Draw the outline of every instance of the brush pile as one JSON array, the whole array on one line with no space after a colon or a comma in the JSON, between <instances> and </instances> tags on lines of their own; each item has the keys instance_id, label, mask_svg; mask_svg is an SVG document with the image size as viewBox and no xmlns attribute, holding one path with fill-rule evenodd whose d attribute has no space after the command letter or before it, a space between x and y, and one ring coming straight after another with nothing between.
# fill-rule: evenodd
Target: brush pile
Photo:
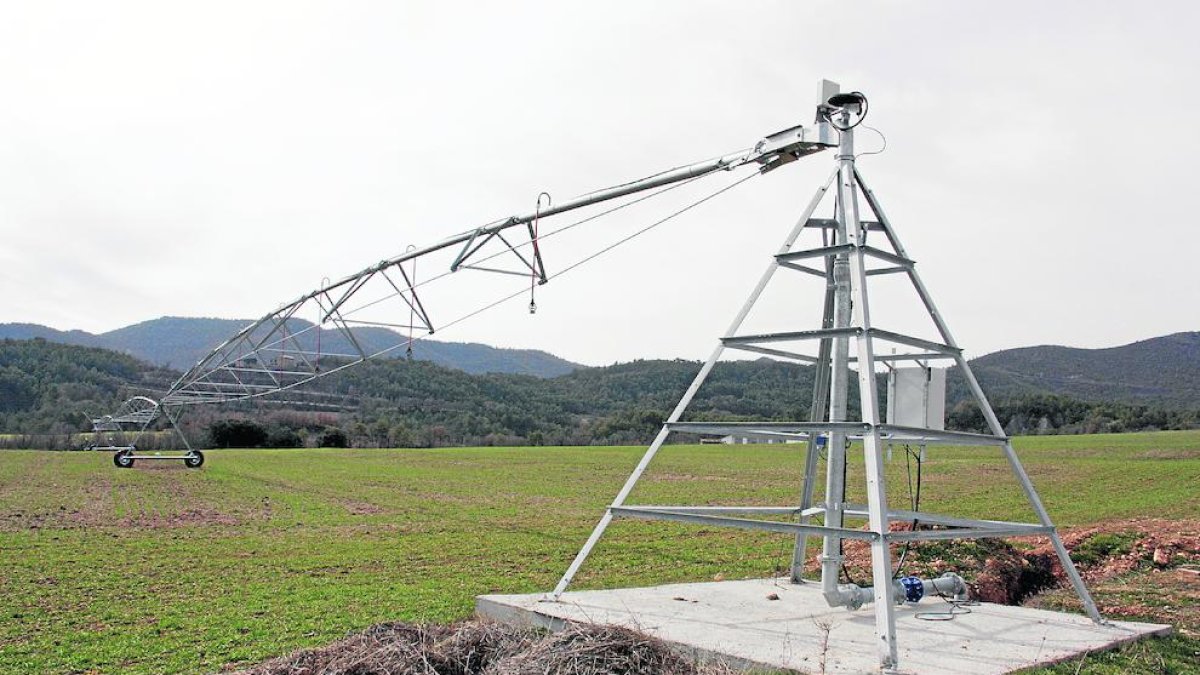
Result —
<instances>
[{"instance_id":1,"label":"brush pile","mask_svg":"<svg viewBox=\"0 0 1200 675\"><path fill-rule=\"evenodd\" d=\"M721 664L697 664L656 639L625 628L573 624L557 633L518 628L488 621L479 620L448 626L383 623L322 648L302 650L243 671L241 675L727 675L737 672Z\"/></svg>"}]
</instances>

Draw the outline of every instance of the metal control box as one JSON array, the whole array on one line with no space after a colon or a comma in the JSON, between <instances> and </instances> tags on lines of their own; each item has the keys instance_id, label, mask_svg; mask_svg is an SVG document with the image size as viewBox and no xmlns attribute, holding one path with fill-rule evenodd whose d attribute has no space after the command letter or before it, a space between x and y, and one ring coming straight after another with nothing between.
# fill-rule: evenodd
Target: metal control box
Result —
<instances>
[{"instance_id":1,"label":"metal control box","mask_svg":"<svg viewBox=\"0 0 1200 675\"><path fill-rule=\"evenodd\" d=\"M887 423L895 425L940 430L945 430L946 369L918 367L893 368L889 373L887 395Z\"/></svg>"}]
</instances>

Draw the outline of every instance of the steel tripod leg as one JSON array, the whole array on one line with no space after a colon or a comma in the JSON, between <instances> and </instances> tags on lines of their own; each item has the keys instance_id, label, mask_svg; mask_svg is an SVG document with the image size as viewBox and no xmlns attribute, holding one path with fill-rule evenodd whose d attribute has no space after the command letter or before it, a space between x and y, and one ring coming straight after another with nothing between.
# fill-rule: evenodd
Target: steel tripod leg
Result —
<instances>
[{"instance_id":1,"label":"steel tripod leg","mask_svg":"<svg viewBox=\"0 0 1200 675\"><path fill-rule=\"evenodd\" d=\"M881 442L877 431L873 431L863 439L866 468L869 521L869 529L882 535L871 543L872 580L876 634L880 641L877 645L882 669L895 668L898 662L898 652L895 623L895 605L892 594L892 573L889 543L885 535L889 532L884 471Z\"/></svg>"},{"instance_id":2,"label":"steel tripod leg","mask_svg":"<svg viewBox=\"0 0 1200 675\"><path fill-rule=\"evenodd\" d=\"M1068 577L1088 616L1098 623L1105 623L1071 559L1056 530L1051 530L1051 540L1062 566ZM1011 445L1008 441L1004 447L1004 453L1026 496L1042 525L1053 528L1053 524L1036 491ZM965 357L960 354L955 360L988 423L989 428L994 435L1001 437L1006 436L1005 432ZM914 268L908 271L909 279L946 344L952 347L958 346L945 321L934 303L930 294ZM871 208L879 219L886 235L898 255L908 257L876 198L856 170L855 177Z\"/></svg>"},{"instance_id":3,"label":"steel tripod leg","mask_svg":"<svg viewBox=\"0 0 1200 675\"><path fill-rule=\"evenodd\" d=\"M569 585L580 568L613 519L611 507L609 507L551 594L553 599L557 600ZM669 429L665 425L659 433L613 502L612 506L622 505L662 445L669 433ZM689 389L682 404L684 407L701 383L722 350L719 346L712 359L699 373L693 387ZM672 418L678 417L673 414Z\"/></svg>"},{"instance_id":4,"label":"steel tripod leg","mask_svg":"<svg viewBox=\"0 0 1200 675\"><path fill-rule=\"evenodd\" d=\"M724 350L723 344L718 344L687 390L650 446L587 540L572 562L552 593L552 599L557 600L569 585L580 568L613 519L611 507L622 505L637 483L670 433L668 425L679 420L694 396L709 374ZM743 313L739 315L737 323L744 319L745 313L765 284L765 279Z\"/></svg>"},{"instance_id":5,"label":"steel tripod leg","mask_svg":"<svg viewBox=\"0 0 1200 675\"><path fill-rule=\"evenodd\" d=\"M800 523L808 523L811 517L803 514L803 511L811 507L816 479L817 465L819 454L818 447L815 441L810 439L807 444L807 451L801 501L800 506L801 510ZM790 571L790 578L792 583L801 583L804 565L807 555L807 545L808 537L807 533L797 533Z\"/></svg>"},{"instance_id":6,"label":"steel tripod leg","mask_svg":"<svg viewBox=\"0 0 1200 675\"><path fill-rule=\"evenodd\" d=\"M557 600L569 585L578 571L613 519L610 508L606 510L602 518L596 526L586 542L574 559L552 593L550 599Z\"/></svg>"},{"instance_id":7,"label":"steel tripod leg","mask_svg":"<svg viewBox=\"0 0 1200 675\"><path fill-rule=\"evenodd\" d=\"M869 529L880 536L871 543L871 554L876 635L881 670L888 671L897 668L899 658L895 622L895 607L892 594L892 573L888 534L890 530L883 451L879 428L880 418L876 382L874 349L870 331L872 324L869 308L864 253L861 247L849 255L854 323L863 330L856 338L861 419L871 427L870 433L863 433L863 441ZM851 159L842 163L840 200L850 241L861 245L865 231L860 228L852 155ZM844 136L841 151L843 157L852 153L852 139Z\"/></svg>"},{"instance_id":8,"label":"steel tripod leg","mask_svg":"<svg viewBox=\"0 0 1200 675\"><path fill-rule=\"evenodd\" d=\"M1051 541L1062 567L1081 602L1087 615L1094 621L1102 624L1107 622L1101 615L1072 560L1056 529L1052 529L1050 533ZM1014 473L1017 477L1031 505L1043 526L1054 528L1054 525L1014 450L1010 441L1004 445L1004 453Z\"/></svg>"}]
</instances>

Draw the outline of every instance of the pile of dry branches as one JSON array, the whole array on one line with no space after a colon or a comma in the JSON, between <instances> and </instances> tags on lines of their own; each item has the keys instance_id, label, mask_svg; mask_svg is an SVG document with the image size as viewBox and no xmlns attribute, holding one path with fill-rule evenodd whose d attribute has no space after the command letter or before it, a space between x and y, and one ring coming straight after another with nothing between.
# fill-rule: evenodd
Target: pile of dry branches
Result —
<instances>
[{"instance_id":1,"label":"pile of dry branches","mask_svg":"<svg viewBox=\"0 0 1200 675\"><path fill-rule=\"evenodd\" d=\"M584 625L572 625L554 634L480 620L449 626L383 623L322 648L302 650L243 671L243 675L723 675L735 672L720 664L697 664L656 639L625 628Z\"/></svg>"}]
</instances>

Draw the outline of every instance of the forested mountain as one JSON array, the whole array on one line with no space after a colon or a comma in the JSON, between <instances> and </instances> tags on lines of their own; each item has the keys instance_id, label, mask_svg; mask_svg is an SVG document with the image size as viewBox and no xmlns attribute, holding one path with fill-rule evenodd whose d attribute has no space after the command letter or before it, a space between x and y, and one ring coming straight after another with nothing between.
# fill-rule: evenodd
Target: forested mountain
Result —
<instances>
[{"instance_id":1,"label":"forested mountain","mask_svg":"<svg viewBox=\"0 0 1200 675\"><path fill-rule=\"evenodd\" d=\"M0 339L24 339L39 338L58 343L105 348L124 353L156 365L182 370L189 368L218 345L252 322L245 320L175 317L161 317L104 333L94 334L76 330L62 331L35 324L0 324ZM476 343L454 343L426 339L413 343L414 358L473 373L517 373L545 377L561 375L576 369L579 365L542 351L498 348ZM353 351L347 340L335 330L322 330L319 337L309 321L290 319L287 326L295 333L303 333L299 340L307 349L346 353ZM390 329L375 327L354 328L355 337L369 353L400 343L404 339ZM403 350L396 350L396 356L404 356Z\"/></svg>"},{"instance_id":2,"label":"forested mountain","mask_svg":"<svg viewBox=\"0 0 1200 675\"><path fill-rule=\"evenodd\" d=\"M1039 346L1005 350L971 360L972 367L990 396L1006 398L1032 394L1056 394L1087 401L1104 401L1159 406L1177 409L1193 409L1200 405L1200 332L1182 332L1105 349L1082 349L1057 346ZM966 390L956 389L961 396Z\"/></svg>"},{"instance_id":3,"label":"forested mountain","mask_svg":"<svg viewBox=\"0 0 1200 675\"><path fill-rule=\"evenodd\" d=\"M1057 346L1038 346L1004 350L974 359L972 365L990 396L1005 399L1038 395L1059 395L1085 401L1137 404L1176 409L1190 409L1200 405L1200 332L1184 332L1105 349L1081 349ZM96 335L80 331L61 331L33 324L0 324L0 338L25 339L40 337L54 342L112 349L154 364L182 371L249 322L244 320L165 317ZM574 372L582 385L606 372L606 386L617 387L616 381L677 377L666 361L639 361L606 369L587 369L543 351L500 349L485 345L422 340L414 343L414 358L470 373L514 373L553 378ZM368 352L395 344L400 338L388 328L356 328L356 337ZM351 348L337 331L321 331L322 350L345 353ZM961 378L950 377L951 405L970 396ZM301 340L308 349L317 349L316 331L308 331ZM294 319L289 324L294 332L311 327L311 323ZM655 406L666 407L671 403L656 399ZM678 383L680 392L687 382Z\"/></svg>"},{"instance_id":4,"label":"forested mountain","mask_svg":"<svg viewBox=\"0 0 1200 675\"><path fill-rule=\"evenodd\" d=\"M600 368L582 368L562 376L544 379L519 374L470 374L428 362L388 359L369 362L317 381L326 407L310 408L264 403L240 403L198 407L187 415L186 423L202 444L205 431L224 418L242 417L262 425L272 438L315 439L334 425L342 427L353 444L388 446L436 446L440 445L642 443L652 437L699 369L698 361L638 361ZM8 433L58 433L87 430L87 415L114 411L118 403L133 394L165 390L176 374L110 351L55 344L42 340L24 341L0 340L0 431ZM695 420L807 420L813 379L811 368L765 360L719 363L684 418ZM1038 394L1006 395L992 391L992 400L1009 433L1070 433L1200 426L1200 405L1175 409ZM947 422L951 428L983 431L985 426L977 408L964 401L952 402ZM856 408L857 392L851 392L851 408Z\"/></svg>"},{"instance_id":5,"label":"forested mountain","mask_svg":"<svg viewBox=\"0 0 1200 675\"><path fill-rule=\"evenodd\" d=\"M87 428L89 416L111 413L123 401L134 395L166 391L178 374L152 366L126 355L103 349L58 344L40 339L28 340L0 340L0 431L35 433L66 433Z\"/></svg>"},{"instance_id":6,"label":"forested mountain","mask_svg":"<svg viewBox=\"0 0 1200 675\"><path fill-rule=\"evenodd\" d=\"M495 374L473 376L449 371L430 364L389 361L343 371L324 386L330 391L357 399L355 421L379 444L424 444L430 441L428 431L434 429L436 442L509 444L529 441L550 444L567 444L643 442L655 433L699 369L699 362L677 361L640 361L599 368L581 369L567 375L544 380L523 376ZM693 402L685 419L807 419L811 392L811 368L763 360L720 363Z\"/></svg>"}]
</instances>

